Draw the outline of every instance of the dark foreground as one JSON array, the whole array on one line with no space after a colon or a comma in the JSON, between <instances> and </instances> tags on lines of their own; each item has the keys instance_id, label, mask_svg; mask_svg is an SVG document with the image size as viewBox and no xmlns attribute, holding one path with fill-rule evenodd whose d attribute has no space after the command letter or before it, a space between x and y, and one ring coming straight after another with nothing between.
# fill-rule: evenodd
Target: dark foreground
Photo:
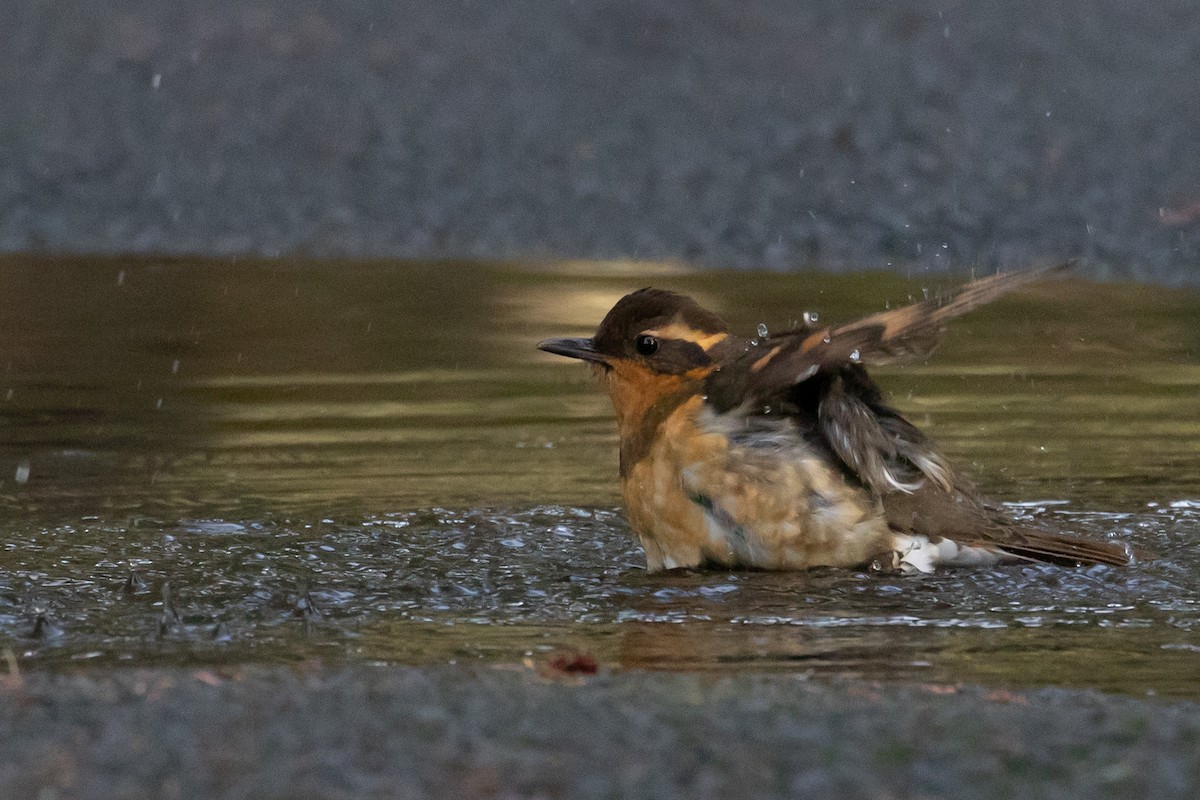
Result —
<instances>
[{"instance_id":1,"label":"dark foreground","mask_svg":"<svg viewBox=\"0 0 1200 800\"><path fill-rule=\"evenodd\" d=\"M1194 798L1200 790L1200 706L1054 689L1023 693L934 685L901 687L861 683L820 683L793 676L720 677L646 673L578 677L496 669L361 667L338 669L311 666L273 669L96 671L70 675L34 674L0 684L0 796L8 798L329 798L356 797L721 798L733 797L910 798L945 797Z\"/></svg>"}]
</instances>

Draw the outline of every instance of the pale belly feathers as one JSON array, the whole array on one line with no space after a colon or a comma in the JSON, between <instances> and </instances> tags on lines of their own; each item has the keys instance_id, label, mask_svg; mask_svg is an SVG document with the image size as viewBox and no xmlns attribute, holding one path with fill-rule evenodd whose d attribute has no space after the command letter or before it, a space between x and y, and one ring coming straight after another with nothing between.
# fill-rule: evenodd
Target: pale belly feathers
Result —
<instances>
[{"instance_id":1,"label":"pale belly feathers","mask_svg":"<svg viewBox=\"0 0 1200 800\"><path fill-rule=\"evenodd\" d=\"M643 543L650 571L699 565L706 562L771 569L858 565L891 548L893 537L877 504L863 489L849 485L801 439L789 421L755 421L755 431L746 431L743 418L712 413L697 398L681 406L664 421L646 457L632 467L622 485L632 527Z\"/></svg>"},{"instance_id":2,"label":"pale belly feathers","mask_svg":"<svg viewBox=\"0 0 1200 800\"><path fill-rule=\"evenodd\" d=\"M890 528L877 501L863 488L850 484L806 443L789 420L754 420L752 432L741 417L714 414L696 398L681 406L665 420L646 456L631 467L622 485L629 520L645 549L648 571L715 564L777 570L824 566L859 567L884 554L896 554L891 566L907 572L931 572L935 564L995 563L1001 558L991 550L960 546L947 540L933 543L922 536L899 533Z\"/></svg>"}]
</instances>

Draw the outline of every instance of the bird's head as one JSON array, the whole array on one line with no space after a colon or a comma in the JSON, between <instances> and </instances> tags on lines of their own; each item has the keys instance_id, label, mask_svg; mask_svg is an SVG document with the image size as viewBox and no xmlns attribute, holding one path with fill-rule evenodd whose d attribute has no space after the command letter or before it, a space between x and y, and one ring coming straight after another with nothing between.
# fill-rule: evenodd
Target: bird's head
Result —
<instances>
[{"instance_id":1,"label":"bird's head","mask_svg":"<svg viewBox=\"0 0 1200 800\"><path fill-rule=\"evenodd\" d=\"M663 400L698 393L704 379L718 363L717 346L729 338L728 326L720 317L702 307L689 297L668 291L646 288L622 297L605 316L592 338L549 338L537 344L540 350L583 360L595 365L607 382L622 431L630 425L637 425L648 410Z\"/></svg>"}]
</instances>

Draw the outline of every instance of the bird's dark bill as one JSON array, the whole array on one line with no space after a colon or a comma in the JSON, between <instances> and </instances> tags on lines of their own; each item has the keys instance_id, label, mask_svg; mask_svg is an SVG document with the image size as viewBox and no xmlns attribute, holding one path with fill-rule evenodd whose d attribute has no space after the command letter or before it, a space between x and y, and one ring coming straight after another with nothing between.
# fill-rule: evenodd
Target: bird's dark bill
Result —
<instances>
[{"instance_id":1,"label":"bird's dark bill","mask_svg":"<svg viewBox=\"0 0 1200 800\"><path fill-rule=\"evenodd\" d=\"M594 363L603 364L607 363L607 358L594 349L593 339L583 338L556 338L540 341L537 347L541 350L559 355L580 359Z\"/></svg>"}]
</instances>

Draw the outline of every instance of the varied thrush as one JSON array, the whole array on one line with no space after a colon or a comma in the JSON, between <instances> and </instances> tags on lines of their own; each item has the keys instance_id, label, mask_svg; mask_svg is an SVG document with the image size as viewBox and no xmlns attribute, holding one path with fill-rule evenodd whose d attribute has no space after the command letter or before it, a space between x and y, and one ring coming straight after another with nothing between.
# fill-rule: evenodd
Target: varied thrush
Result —
<instances>
[{"instance_id":1,"label":"varied thrush","mask_svg":"<svg viewBox=\"0 0 1200 800\"><path fill-rule=\"evenodd\" d=\"M709 566L796 569L821 566L868 567L889 571L930 572L938 565L982 565L1013 561L1127 565L1130 551L1121 543L1089 541L1012 519L1000 508L986 502L925 434L889 405L865 366L927 356L949 320L1068 265L999 274L970 282L946 300L927 299L843 325L819 326L810 318L798 329L750 339L734 336L721 318L680 293L648 288L626 295L607 313L593 338L556 338L538 343L541 350L590 362L608 385L619 428L621 485L629 520L645 551L649 571Z\"/></svg>"}]
</instances>

